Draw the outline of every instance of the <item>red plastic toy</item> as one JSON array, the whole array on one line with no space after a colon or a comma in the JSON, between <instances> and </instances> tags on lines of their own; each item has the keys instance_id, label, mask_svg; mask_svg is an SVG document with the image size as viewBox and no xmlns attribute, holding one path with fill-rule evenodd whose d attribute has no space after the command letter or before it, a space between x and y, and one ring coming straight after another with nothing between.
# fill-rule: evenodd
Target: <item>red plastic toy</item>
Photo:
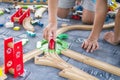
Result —
<instances>
[{"instance_id":1,"label":"red plastic toy","mask_svg":"<svg viewBox=\"0 0 120 80\"><path fill-rule=\"evenodd\" d=\"M11 37L9 38L4 40L4 56L5 70L5 74L9 72L10 68L11 69L15 70L13 71L14 73L14 78L15 78L23 74L24 72L23 58L22 45L22 41L19 41L15 43L13 42L13 38Z\"/></svg>"},{"instance_id":2,"label":"red plastic toy","mask_svg":"<svg viewBox=\"0 0 120 80\"><path fill-rule=\"evenodd\" d=\"M25 18L30 16L30 9L28 9L24 12L21 7L19 10L14 13L11 17L11 21L14 22L16 21L20 23L18 24L22 24L22 23L24 19Z\"/></svg>"},{"instance_id":3,"label":"red plastic toy","mask_svg":"<svg viewBox=\"0 0 120 80\"><path fill-rule=\"evenodd\" d=\"M78 15L72 15L72 19L79 20L82 18Z\"/></svg>"},{"instance_id":4,"label":"red plastic toy","mask_svg":"<svg viewBox=\"0 0 120 80\"><path fill-rule=\"evenodd\" d=\"M52 38L49 42L49 48L50 50L54 50L55 48L55 42Z\"/></svg>"}]
</instances>

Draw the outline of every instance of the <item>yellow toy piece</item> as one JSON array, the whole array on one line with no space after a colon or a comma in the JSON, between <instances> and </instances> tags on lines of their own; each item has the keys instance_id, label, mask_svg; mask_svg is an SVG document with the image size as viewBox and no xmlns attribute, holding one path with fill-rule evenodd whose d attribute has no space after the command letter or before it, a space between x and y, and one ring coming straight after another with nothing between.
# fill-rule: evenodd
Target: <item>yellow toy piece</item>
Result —
<instances>
[{"instance_id":1,"label":"yellow toy piece","mask_svg":"<svg viewBox=\"0 0 120 80\"><path fill-rule=\"evenodd\" d=\"M4 76L3 75L2 68L0 68L0 77Z\"/></svg>"},{"instance_id":2,"label":"yellow toy piece","mask_svg":"<svg viewBox=\"0 0 120 80\"><path fill-rule=\"evenodd\" d=\"M4 80L8 77L3 73L3 70L0 66L0 80Z\"/></svg>"},{"instance_id":3,"label":"yellow toy piece","mask_svg":"<svg viewBox=\"0 0 120 80\"><path fill-rule=\"evenodd\" d=\"M117 9L118 5L116 1L117 0L111 0L111 2L109 4L109 11L115 11Z\"/></svg>"}]
</instances>

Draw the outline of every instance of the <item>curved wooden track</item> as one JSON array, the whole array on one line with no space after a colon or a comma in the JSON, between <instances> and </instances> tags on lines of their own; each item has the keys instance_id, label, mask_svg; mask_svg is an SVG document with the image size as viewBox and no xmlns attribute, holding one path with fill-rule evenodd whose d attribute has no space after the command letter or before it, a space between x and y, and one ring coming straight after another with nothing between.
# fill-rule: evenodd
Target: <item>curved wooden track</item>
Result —
<instances>
[{"instance_id":1,"label":"curved wooden track","mask_svg":"<svg viewBox=\"0 0 120 80\"><path fill-rule=\"evenodd\" d=\"M30 31L34 32L35 31L34 27L30 24L32 19L31 17L26 17L23 21L22 26L23 24L24 29L28 30L26 31Z\"/></svg>"},{"instance_id":2,"label":"curved wooden track","mask_svg":"<svg viewBox=\"0 0 120 80\"><path fill-rule=\"evenodd\" d=\"M74 59L81 62L89 65L97 68L105 71L111 73L115 75L120 76L120 68L109 64L98 60L92 58L81 54L74 51L67 49L69 50L63 50L61 53L66 56ZM57 35L65 32L71 30L91 30L92 28L92 26L82 25L71 25L73 26L67 26L59 29L58 28ZM109 24L104 25L103 29L113 28L112 27L114 26L114 22Z\"/></svg>"},{"instance_id":3,"label":"curved wooden track","mask_svg":"<svg viewBox=\"0 0 120 80\"><path fill-rule=\"evenodd\" d=\"M94 25L72 25L70 26L65 26L57 30L57 34L59 34L63 33L67 31L74 30L92 30L93 26ZM103 29L106 29L113 28L115 23L113 21L112 23L104 24Z\"/></svg>"}]
</instances>

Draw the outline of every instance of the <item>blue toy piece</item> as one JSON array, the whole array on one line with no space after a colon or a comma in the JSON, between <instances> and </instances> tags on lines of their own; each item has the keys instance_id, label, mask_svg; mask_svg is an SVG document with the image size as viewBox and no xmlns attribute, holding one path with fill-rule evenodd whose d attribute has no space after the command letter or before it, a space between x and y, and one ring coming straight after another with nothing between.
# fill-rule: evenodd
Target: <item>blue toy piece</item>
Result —
<instances>
[{"instance_id":1,"label":"blue toy piece","mask_svg":"<svg viewBox=\"0 0 120 80\"><path fill-rule=\"evenodd\" d=\"M36 24L40 21L38 20L32 20L31 23L33 25L38 25Z\"/></svg>"},{"instance_id":2,"label":"blue toy piece","mask_svg":"<svg viewBox=\"0 0 120 80\"><path fill-rule=\"evenodd\" d=\"M30 22L32 23L30 24L35 25L40 25L38 26L43 27L45 25L38 20L34 20Z\"/></svg>"},{"instance_id":3,"label":"blue toy piece","mask_svg":"<svg viewBox=\"0 0 120 80\"><path fill-rule=\"evenodd\" d=\"M0 22L0 27L3 27L4 25L5 24L1 24Z\"/></svg>"},{"instance_id":4,"label":"blue toy piece","mask_svg":"<svg viewBox=\"0 0 120 80\"><path fill-rule=\"evenodd\" d=\"M4 9L6 13L10 14L10 10L7 8Z\"/></svg>"},{"instance_id":5,"label":"blue toy piece","mask_svg":"<svg viewBox=\"0 0 120 80\"><path fill-rule=\"evenodd\" d=\"M46 0L43 0L43 2L46 2Z\"/></svg>"},{"instance_id":6,"label":"blue toy piece","mask_svg":"<svg viewBox=\"0 0 120 80\"><path fill-rule=\"evenodd\" d=\"M79 6L76 7L76 11L77 10L83 11L83 7L79 5Z\"/></svg>"},{"instance_id":7,"label":"blue toy piece","mask_svg":"<svg viewBox=\"0 0 120 80\"><path fill-rule=\"evenodd\" d=\"M30 0L31 4L34 0Z\"/></svg>"},{"instance_id":8,"label":"blue toy piece","mask_svg":"<svg viewBox=\"0 0 120 80\"><path fill-rule=\"evenodd\" d=\"M105 21L107 22L110 18L109 14L108 16L107 14Z\"/></svg>"},{"instance_id":9,"label":"blue toy piece","mask_svg":"<svg viewBox=\"0 0 120 80\"><path fill-rule=\"evenodd\" d=\"M28 0L24 0L25 4L27 1Z\"/></svg>"},{"instance_id":10,"label":"blue toy piece","mask_svg":"<svg viewBox=\"0 0 120 80\"><path fill-rule=\"evenodd\" d=\"M40 2L40 0L35 0L38 2Z\"/></svg>"},{"instance_id":11,"label":"blue toy piece","mask_svg":"<svg viewBox=\"0 0 120 80\"><path fill-rule=\"evenodd\" d=\"M27 31L27 35L31 37L35 37L36 35L36 33L29 31Z\"/></svg>"},{"instance_id":12,"label":"blue toy piece","mask_svg":"<svg viewBox=\"0 0 120 80\"><path fill-rule=\"evenodd\" d=\"M39 22L36 23L41 27L43 27L45 25L39 21Z\"/></svg>"},{"instance_id":13,"label":"blue toy piece","mask_svg":"<svg viewBox=\"0 0 120 80\"><path fill-rule=\"evenodd\" d=\"M5 19L3 20L1 20L0 23L0 27L3 27L5 23Z\"/></svg>"}]
</instances>

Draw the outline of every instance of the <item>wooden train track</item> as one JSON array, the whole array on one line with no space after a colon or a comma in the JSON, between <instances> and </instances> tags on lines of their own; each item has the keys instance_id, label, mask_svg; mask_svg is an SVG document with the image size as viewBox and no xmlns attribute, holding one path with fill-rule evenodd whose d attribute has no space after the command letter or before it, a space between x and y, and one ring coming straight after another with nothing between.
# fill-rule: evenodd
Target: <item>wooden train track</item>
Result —
<instances>
[{"instance_id":1,"label":"wooden train track","mask_svg":"<svg viewBox=\"0 0 120 80\"><path fill-rule=\"evenodd\" d=\"M34 27L30 24L32 19L31 17L26 17L23 21L22 26L23 24L24 29L26 29L28 31L34 32L35 31Z\"/></svg>"},{"instance_id":2,"label":"wooden train track","mask_svg":"<svg viewBox=\"0 0 120 80\"><path fill-rule=\"evenodd\" d=\"M54 67L59 69L62 70L59 74L61 76L65 78L67 78L71 80L71 79L74 80L99 80L97 78L92 76L85 72L71 65L63 60L55 53L44 53L46 54L42 57L35 57L35 61L34 59L35 63L36 64L40 64L41 65Z\"/></svg>"},{"instance_id":3,"label":"wooden train track","mask_svg":"<svg viewBox=\"0 0 120 80\"><path fill-rule=\"evenodd\" d=\"M74 30L92 30L93 26L94 25L69 25L71 26L64 25L66 26L61 26L63 27L57 30L57 34L59 34L63 33L67 31ZM104 24L103 29L106 29L113 28L115 23L114 22L110 22L112 23Z\"/></svg>"},{"instance_id":4,"label":"wooden train track","mask_svg":"<svg viewBox=\"0 0 120 80\"><path fill-rule=\"evenodd\" d=\"M59 75L70 80L97 80L99 79L95 77L90 75L87 73L75 67L61 59L56 53L45 53L44 56L40 57L37 56L41 54L44 52L39 49L35 49L35 50L29 52L25 54L24 53L23 59L24 63L29 60L33 58L35 59L35 64L38 64L48 66L54 67L59 69L63 71L59 72ZM71 50L67 49L60 52L62 53L62 54L66 56L74 59L81 62L97 68L113 74L119 76L120 76L120 68L117 67L101 61L97 60L87 56L81 54ZM74 29L85 30L91 30L92 28L92 26L88 27L90 26L86 26L85 28L85 25L72 25L74 26L69 26L61 28L57 31L57 35L70 30L76 30ZM112 28L114 25L114 23L112 23L104 25L103 29ZM4 67L2 66L1 67L4 71Z\"/></svg>"}]
</instances>

